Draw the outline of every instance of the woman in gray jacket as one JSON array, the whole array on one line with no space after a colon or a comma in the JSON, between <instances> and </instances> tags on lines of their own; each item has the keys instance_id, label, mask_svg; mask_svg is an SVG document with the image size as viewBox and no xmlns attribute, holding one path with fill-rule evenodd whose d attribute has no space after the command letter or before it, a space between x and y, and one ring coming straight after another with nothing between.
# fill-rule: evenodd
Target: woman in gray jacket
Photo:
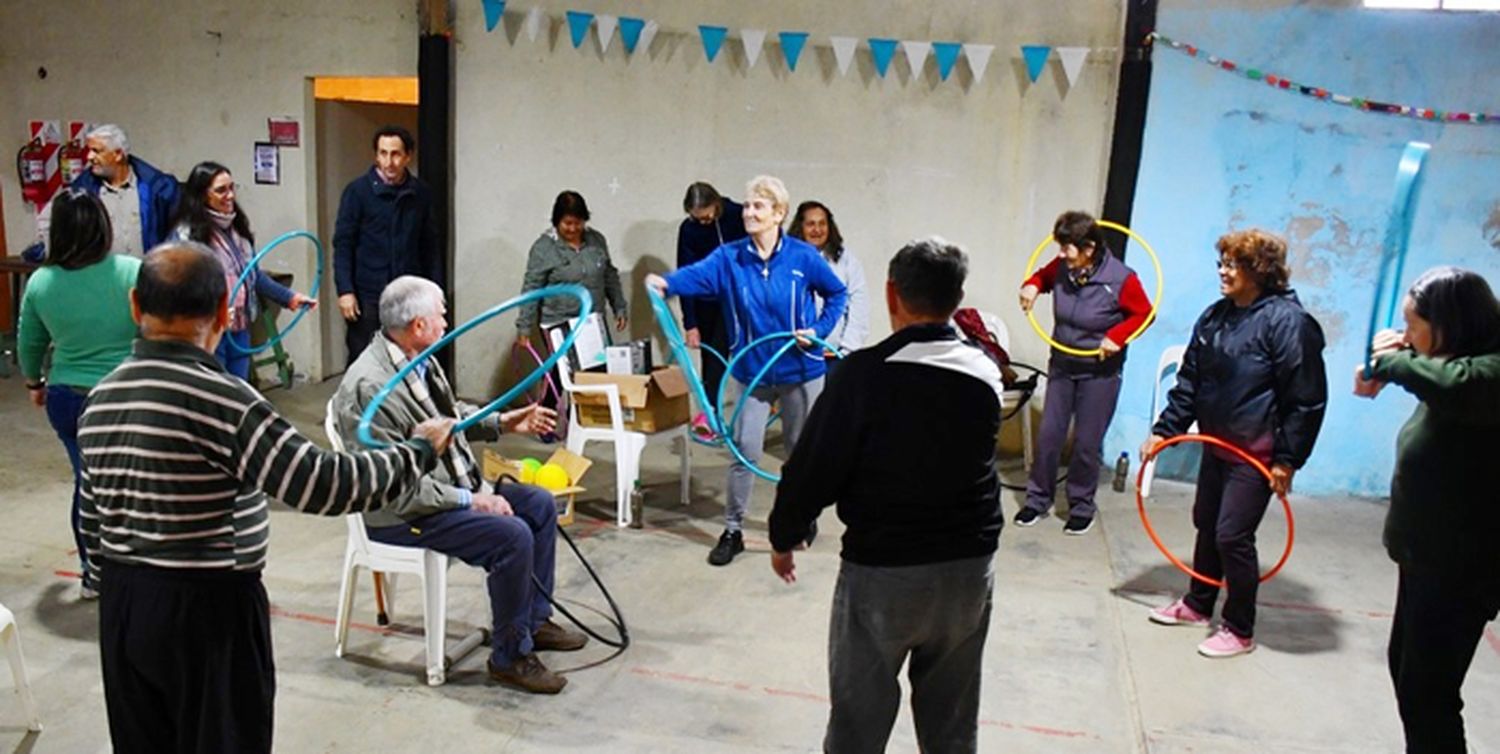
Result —
<instances>
[{"instance_id":1,"label":"woman in gray jacket","mask_svg":"<svg viewBox=\"0 0 1500 754\"><path fill-rule=\"evenodd\" d=\"M617 270L611 261L605 237L597 231L587 227L590 213L583 197L575 191L567 190L558 195L553 205L550 228L539 236L530 249L522 287L522 293L557 284L580 284L587 288L594 300L595 309L603 315L606 301L614 314L615 329L622 332L628 323L626 302ZM556 296L520 309L517 317L518 339L522 345L529 345L533 328L539 323L544 329L578 315L578 302L570 297Z\"/></svg>"},{"instance_id":2,"label":"woman in gray jacket","mask_svg":"<svg viewBox=\"0 0 1500 754\"><path fill-rule=\"evenodd\" d=\"M868 334L869 303L864 270L857 258L844 247L842 236L831 212L822 202L812 200L799 203L788 235L803 240L817 248L847 290L848 300L843 315L827 340L838 347L842 355L863 347ZM837 358L836 354L828 354L829 358Z\"/></svg>"}]
</instances>

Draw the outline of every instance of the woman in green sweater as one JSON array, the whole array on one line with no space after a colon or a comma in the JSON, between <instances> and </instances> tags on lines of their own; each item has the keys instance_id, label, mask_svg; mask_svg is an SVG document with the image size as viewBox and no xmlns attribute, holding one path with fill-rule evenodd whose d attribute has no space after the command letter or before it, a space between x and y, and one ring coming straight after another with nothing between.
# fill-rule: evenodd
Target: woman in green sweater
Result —
<instances>
[{"instance_id":1,"label":"woman in green sweater","mask_svg":"<svg viewBox=\"0 0 1500 754\"><path fill-rule=\"evenodd\" d=\"M129 298L140 267L139 257L109 253L113 230L106 210L98 198L82 190L66 189L53 200L48 257L30 278L22 298L18 338L18 357L32 403L45 408L49 421L66 449L74 474L72 525L81 560L84 552L80 531L79 487L81 464L76 430L88 391L127 357L136 334ZM91 600L97 596L84 567L81 597ZM50 347L52 357L49 370L43 375L43 361Z\"/></svg>"},{"instance_id":2,"label":"woman in green sweater","mask_svg":"<svg viewBox=\"0 0 1500 754\"><path fill-rule=\"evenodd\" d=\"M1465 752L1461 686L1485 627L1500 608L1500 508L1491 477L1500 429L1500 303L1482 276L1452 266L1428 270L1413 284L1403 303L1406 331L1385 331L1375 336L1372 380L1356 369L1354 394L1373 399L1388 382L1399 385L1418 398L1418 406L1398 434L1396 463L1383 539L1389 555L1399 566L1398 594L1387 657L1409 752Z\"/></svg>"}]
</instances>

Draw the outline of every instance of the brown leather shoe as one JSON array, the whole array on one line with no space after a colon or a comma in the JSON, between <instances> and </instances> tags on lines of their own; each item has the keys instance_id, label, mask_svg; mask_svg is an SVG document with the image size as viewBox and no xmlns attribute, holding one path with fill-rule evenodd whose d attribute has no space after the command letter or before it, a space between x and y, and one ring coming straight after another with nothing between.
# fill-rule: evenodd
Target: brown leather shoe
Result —
<instances>
[{"instance_id":1,"label":"brown leather shoe","mask_svg":"<svg viewBox=\"0 0 1500 754\"><path fill-rule=\"evenodd\" d=\"M567 684L566 678L551 671L544 666L534 653L525 655L504 668L498 667L491 661L487 661L488 676L494 681L526 692L540 694L558 694Z\"/></svg>"},{"instance_id":2,"label":"brown leather shoe","mask_svg":"<svg viewBox=\"0 0 1500 754\"><path fill-rule=\"evenodd\" d=\"M576 651L587 645L588 638L584 633L567 630L549 619L533 633L534 651Z\"/></svg>"}]
</instances>

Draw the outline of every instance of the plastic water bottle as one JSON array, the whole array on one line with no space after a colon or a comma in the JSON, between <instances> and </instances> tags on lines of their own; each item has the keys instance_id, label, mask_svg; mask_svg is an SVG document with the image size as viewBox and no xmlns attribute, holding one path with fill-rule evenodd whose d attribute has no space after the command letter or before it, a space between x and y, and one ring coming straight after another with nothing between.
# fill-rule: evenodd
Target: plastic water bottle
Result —
<instances>
[{"instance_id":1,"label":"plastic water bottle","mask_svg":"<svg viewBox=\"0 0 1500 754\"><path fill-rule=\"evenodd\" d=\"M629 527L635 529L639 529L643 528L644 524L643 518L644 514L644 495L640 480L636 480L630 495L630 511L631 519Z\"/></svg>"},{"instance_id":2,"label":"plastic water bottle","mask_svg":"<svg viewBox=\"0 0 1500 754\"><path fill-rule=\"evenodd\" d=\"M1116 492L1125 492L1130 463L1128 452L1121 452L1114 468L1114 473L1112 481L1112 489Z\"/></svg>"}]
</instances>

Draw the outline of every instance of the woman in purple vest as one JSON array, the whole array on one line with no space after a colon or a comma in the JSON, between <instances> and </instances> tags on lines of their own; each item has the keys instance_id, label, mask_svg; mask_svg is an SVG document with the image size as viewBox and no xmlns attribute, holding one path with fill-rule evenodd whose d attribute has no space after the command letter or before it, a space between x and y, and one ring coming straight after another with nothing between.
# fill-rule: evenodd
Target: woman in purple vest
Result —
<instances>
[{"instance_id":1,"label":"woman in purple vest","mask_svg":"<svg viewBox=\"0 0 1500 754\"><path fill-rule=\"evenodd\" d=\"M1103 437L1114 413L1121 384L1125 341L1144 324L1152 308L1137 275L1107 248L1102 231L1092 215L1071 210L1058 216L1052 233L1061 250L1058 256L1025 281L1020 291L1020 308L1029 312L1041 292L1054 295L1054 341L1078 350L1100 349L1096 356L1077 356L1052 348L1038 452L1030 474L1025 504L1013 519L1018 526L1031 526L1047 515L1053 504L1060 458L1070 423L1074 424L1074 439L1066 486L1070 513L1064 527L1065 534L1082 535L1091 529L1096 509L1094 498L1098 480Z\"/></svg>"}]
</instances>

